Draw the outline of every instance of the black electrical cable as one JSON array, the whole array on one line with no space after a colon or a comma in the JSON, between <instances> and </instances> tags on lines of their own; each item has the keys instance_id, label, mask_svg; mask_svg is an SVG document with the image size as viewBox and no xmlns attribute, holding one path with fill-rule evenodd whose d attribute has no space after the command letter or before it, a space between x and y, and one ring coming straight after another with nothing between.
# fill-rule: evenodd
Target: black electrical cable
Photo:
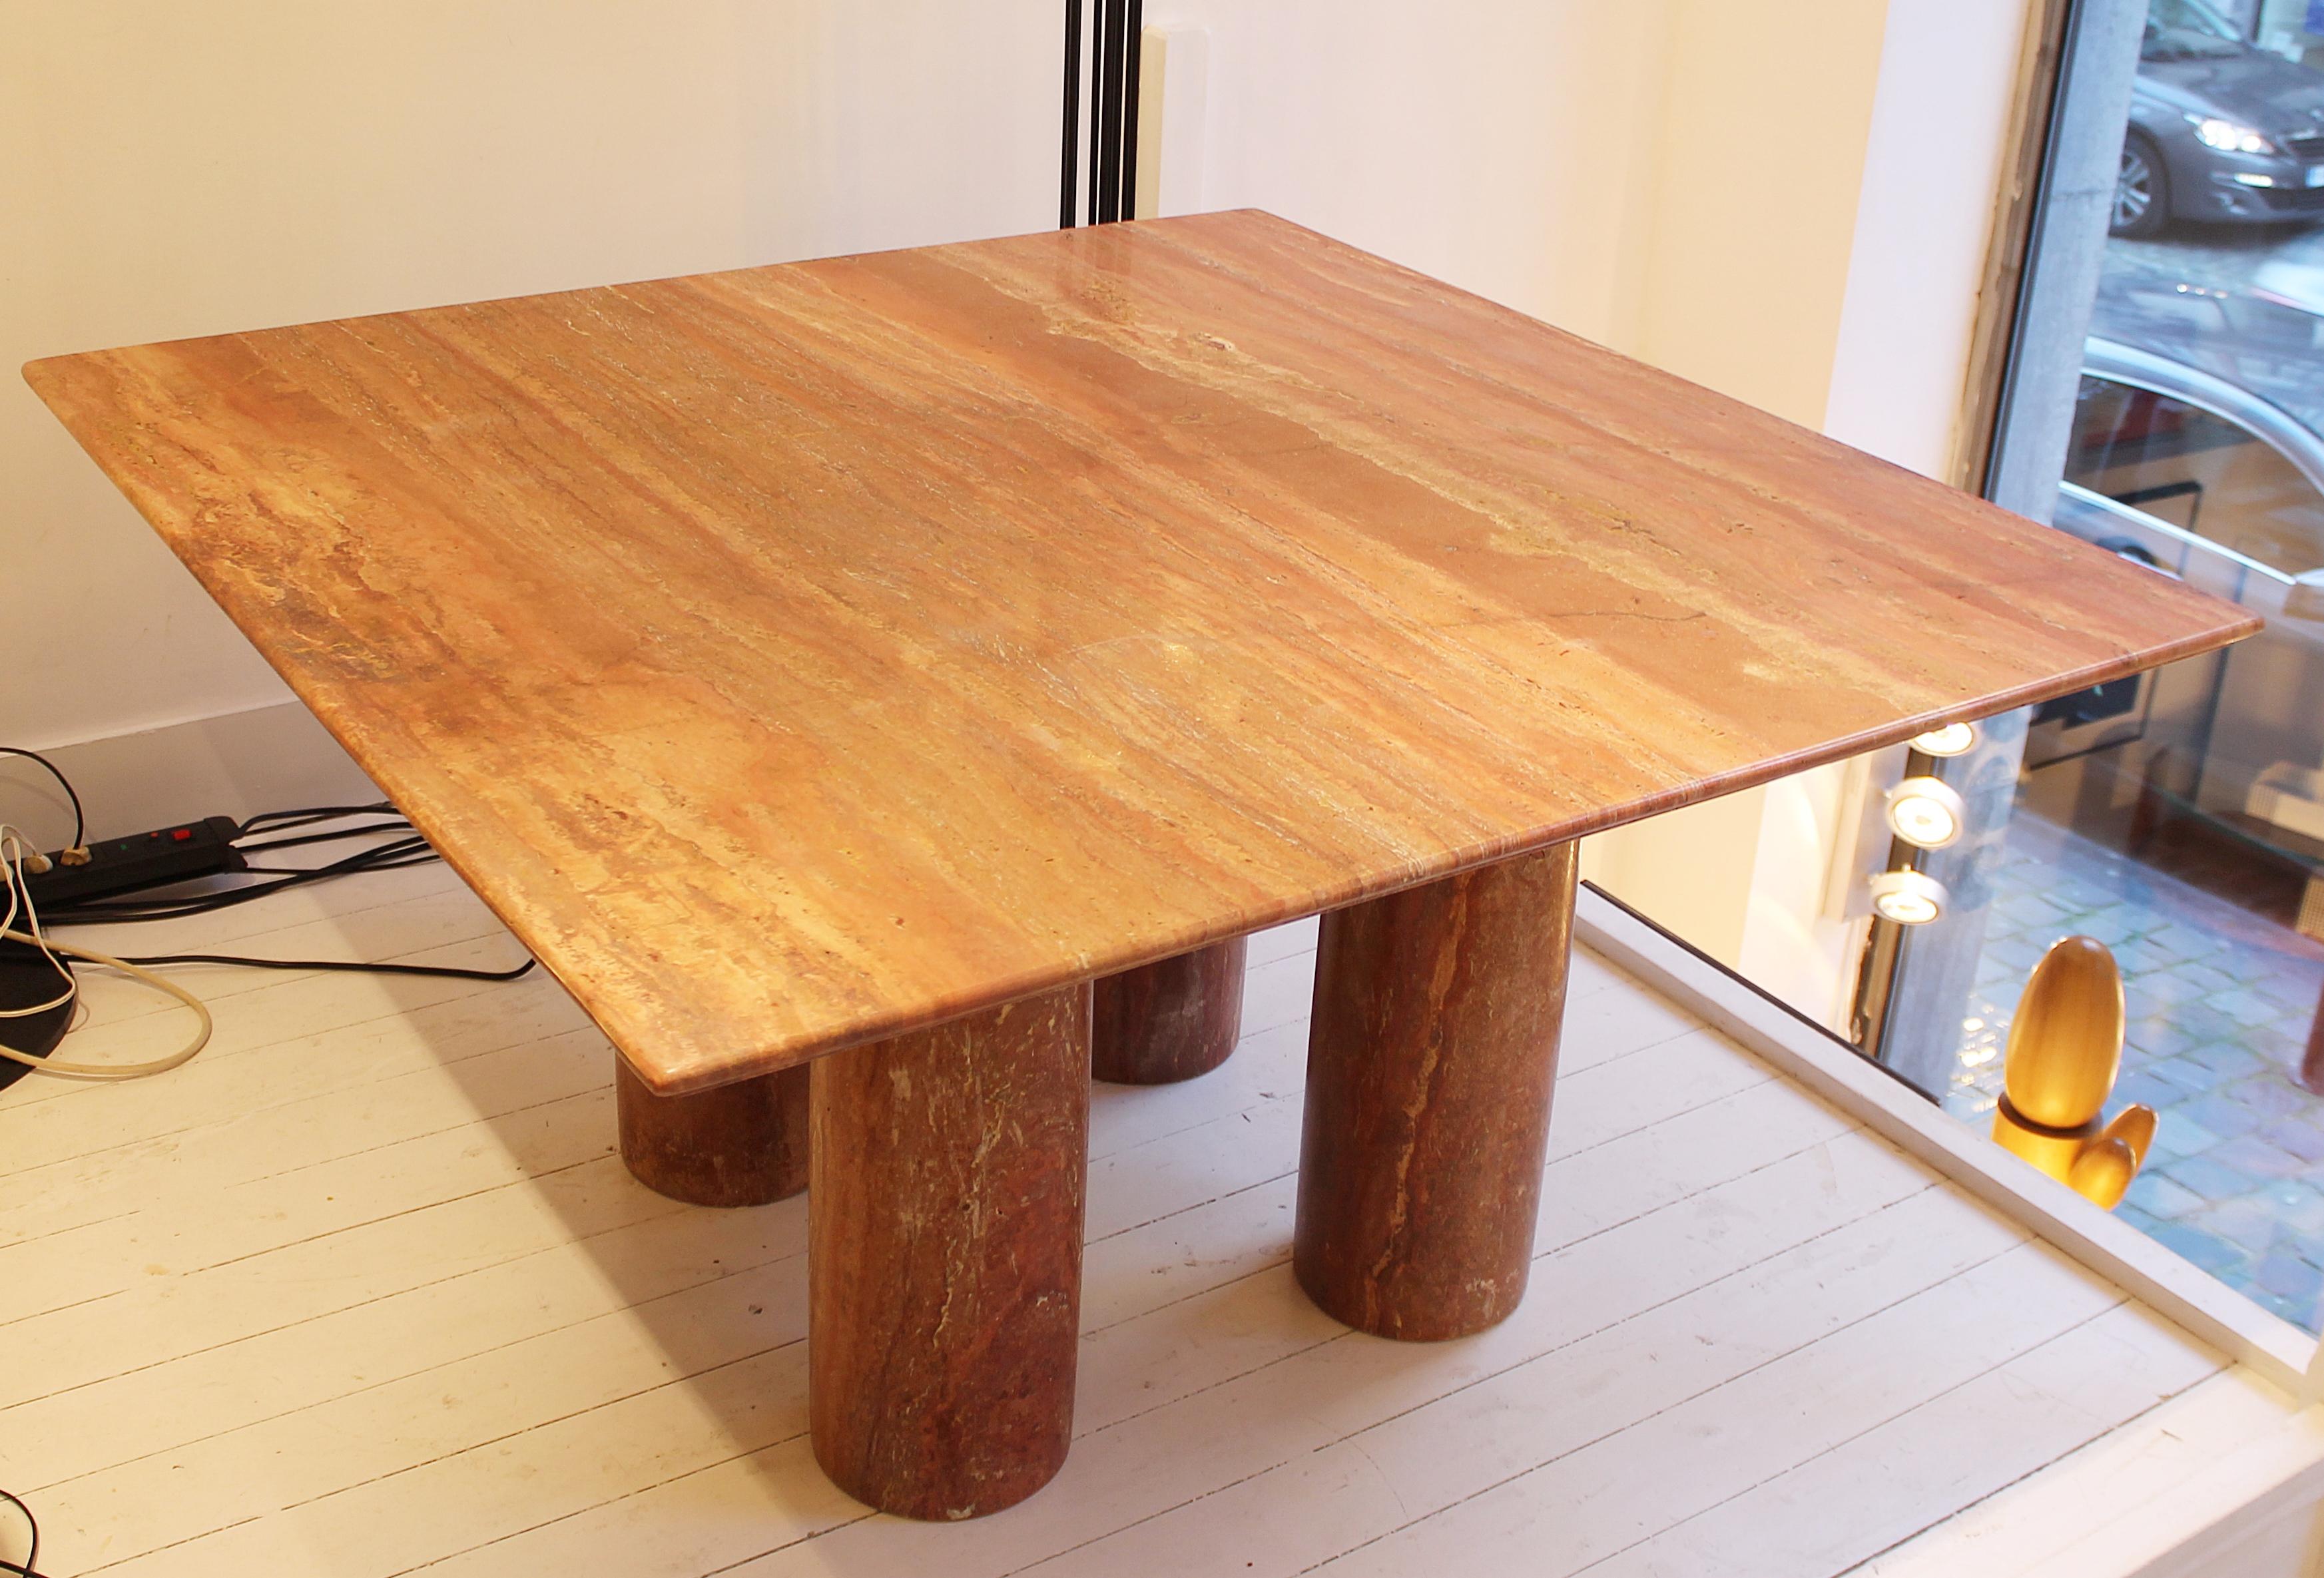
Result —
<instances>
[{"instance_id":1,"label":"black electrical cable","mask_svg":"<svg viewBox=\"0 0 2324 1578\"><path fill-rule=\"evenodd\" d=\"M364 835L380 834L415 835L417 831L408 821L399 817L392 821L377 822L355 827L268 839L258 843L247 843L241 839L235 840L235 846L244 854L343 840Z\"/></svg>"},{"instance_id":2,"label":"black electrical cable","mask_svg":"<svg viewBox=\"0 0 2324 1578\"><path fill-rule=\"evenodd\" d=\"M149 900L97 899L77 904L52 905L42 918L57 926L169 919L210 913L294 888L358 872L399 869L431 863L441 858L424 838L415 833L313 868L251 867L244 873L268 880L202 894Z\"/></svg>"},{"instance_id":3,"label":"black electrical cable","mask_svg":"<svg viewBox=\"0 0 2324 1578\"><path fill-rule=\"evenodd\" d=\"M401 817L392 802L383 801L361 806L309 807L257 814L242 824L239 830L242 835L248 836L259 832L330 820L337 817L359 815L385 815Z\"/></svg>"},{"instance_id":4,"label":"black electrical cable","mask_svg":"<svg viewBox=\"0 0 2324 1578\"><path fill-rule=\"evenodd\" d=\"M179 918L217 911L290 888L339 876L429 863L441 857L388 802L362 806L314 807L262 814L241 825L235 846L246 854L337 841L370 835L392 835L389 842L315 868L247 867L241 874L270 879L199 893L159 897L104 896L51 903L46 918L57 925L115 923ZM293 830L357 815L392 818L321 833L298 834ZM293 835L249 843L254 829L267 833Z\"/></svg>"},{"instance_id":5,"label":"black electrical cable","mask_svg":"<svg viewBox=\"0 0 2324 1578\"><path fill-rule=\"evenodd\" d=\"M252 844L236 840L236 847L253 853L374 835L392 835L388 842L315 868L247 867L244 874L275 880L176 899L102 901L58 907L48 918L52 925L158 920L203 914L327 878L415 866L441 858L387 802L366 806L314 807L262 814L241 825L243 839L254 831L280 833L352 816L392 817L354 827L269 838ZM272 958L208 954L175 954L158 955L124 955L124 962L145 966L198 964L268 969L377 974L499 982L514 981L535 969L536 960L503 971L383 963Z\"/></svg>"},{"instance_id":6,"label":"black electrical cable","mask_svg":"<svg viewBox=\"0 0 2324 1578\"><path fill-rule=\"evenodd\" d=\"M79 849L85 846L86 821L81 802L74 787L67 776L52 762L36 752L18 747L0 746L0 754L22 757L35 762L53 777L68 796L75 817L75 830L71 848Z\"/></svg>"},{"instance_id":7,"label":"black electrical cable","mask_svg":"<svg viewBox=\"0 0 2324 1578\"><path fill-rule=\"evenodd\" d=\"M387 841L314 868L247 866L239 873L263 880L235 887L172 898L99 900L54 905L43 918L51 926L158 921L207 914L290 889L345 875L406 868L438 861L441 857L389 802L361 806L313 807L259 814L238 826L235 848L249 853L383 835ZM355 973L507 983L525 976L538 966L533 958L506 970L334 960L286 959L210 954L123 956L123 963L136 965L208 964L273 970ZM353 817L387 817L355 826L301 834L294 830ZM287 835L245 843L254 833ZM0 1578L14 1569L0 1561Z\"/></svg>"},{"instance_id":8,"label":"black electrical cable","mask_svg":"<svg viewBox=\"0 0 2324 1578\"><path fill-rule=\"evenodd\" d=\"M35 1569L40 1547L40 1533L38 1522L29 1507L20 1499L5 1490L0 1490L0 1500L14 1506L22 1514L29 1531L28 1549L24 1559L21 1564L0 1557L0 1573L14 1574L18 1578L42 1578Z\"/></svg>"}]
</instances>

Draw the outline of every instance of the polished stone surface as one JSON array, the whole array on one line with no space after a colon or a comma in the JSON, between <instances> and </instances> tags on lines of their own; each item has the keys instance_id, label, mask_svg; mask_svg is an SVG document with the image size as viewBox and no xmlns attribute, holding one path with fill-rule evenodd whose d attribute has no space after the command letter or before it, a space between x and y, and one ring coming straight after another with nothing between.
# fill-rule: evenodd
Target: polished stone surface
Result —
<instances>
[{"instance_id":1,"label":"polished stone surface","mask_svg":"<svg viewBox=\"0 0 2324 1578\"><path fill-rule=\"evenodd\" d=\"M697 1090L1404 887L2216 645L2247 630L2243 615L2102 552L1488 302L1259 213L1234 213L1065 232L476 304L50 359L28 379L309 706L593 1015L656 1091Z\"/></svg>"},{"instance_id":2,"label":"polished stone surface","mask_svg":"<svg viewBox=\"0 0 2324 1578\"><path fill-rule=\"evenodd\" d=\"M878 1510L924 1520L955 1521L997 1513L1040 1490L1064 1464L1073 1435L1089 1133L1090 988L1084 984L1001 1007L815 1064L810 1072L808 1423L816 1461L844 1491Z\"/></svg>"},{"instance_id":3,"label":"polished stone surface","mask_svg":"<svg viewBox=\"0 0 2324 1578\"><path fill-rule=\"evenodd\" d=\"M1213 1071L1231 1056L1239 1036L1243 982L1247 970L1247 939L1239 937L1093 983L1092 1075L1102 1082L1135 1084L1172 1084Z\"/></svg>"},{"instance_id":4,"label":"polished stone surface","mask_svg":"<svg viewBox=\"0 0 2324 1578\"><path fill-rule=\"evenodd\" d=\"M807 1181L807 1067L795 1067L685 1095L656 1096L622 1059L614 1059L618 1145L624 1164L634 1177L664 1195L695 1204L727 1209L766 1204L804 1190Z\"/></svg>"},{"instance_id":5,"label":"polished stone surface","mask_svg":"<svg viewBox=\"0 0 2324 1578\"><path fill-rule=\"evenodd\" d=\"M1323 918L1307 1069L1293 1258L1300 1286L1325 1312L1363 1332L1404 1341L1441 1341L1479 1333L1510 1317L1528 1286L1567 986L1579 851L1568 843L1335 911Z\"/></svg>"}]
</instances>

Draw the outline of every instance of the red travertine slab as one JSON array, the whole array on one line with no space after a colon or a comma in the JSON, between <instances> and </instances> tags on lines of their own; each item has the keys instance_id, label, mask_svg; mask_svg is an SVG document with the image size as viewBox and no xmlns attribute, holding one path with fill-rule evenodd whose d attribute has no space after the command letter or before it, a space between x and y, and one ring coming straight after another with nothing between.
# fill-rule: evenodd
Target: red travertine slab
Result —
<instances>
[{"instance_id":1,"label":"red travertine slab","mask_svg":"<svg viewBox=\"0 0 2324 1578\"><path fill-rule=\"evenodd\" d=\"M752 1075L1701 799L1909 735L2223 644L2255 627L2240 612L1987 505L1417 274L1261 214L1237 212L780 266L60 357L27 368L31 383L322 720L597 1019L652 1089L677 1094Z\"/></svg>"},{"instance_id":2,"label":"red travertine slab","mask_svg":"<svg viewBox=\"0 0 2324 1578\"><path fill-rule=\"evenodd\" d=\"M1579 850L1568 843L1333 912L1321 924L1308 1056L1293 1261L1299 1285L1323 1311L1362 1331L1405 1341L1440 1341L1485 1331L1516 1311L1530 1276L1568 974Z\"/></svg>"},{"instance_id":3,"label":"red travertine slab","mask_svg":"<svg viewBox=\"0 0 2324 1578\"><path fill-rule=\"evenodd\" d=\"M1038 1491L1062 1467L1072 1440L1088 1154L1090 989L1085 983L890 1039L809 1070L809 1423L817 1461L838 1487L869 1506L900 1516L949 1521L989 1515Z\"/></svg>"}]
</instances>

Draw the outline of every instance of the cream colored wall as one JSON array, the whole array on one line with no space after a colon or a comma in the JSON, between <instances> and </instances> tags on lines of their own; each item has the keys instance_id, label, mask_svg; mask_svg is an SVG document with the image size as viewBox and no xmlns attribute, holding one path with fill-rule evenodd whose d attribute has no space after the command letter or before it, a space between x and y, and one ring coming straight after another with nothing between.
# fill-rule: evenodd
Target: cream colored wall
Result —
<instances>
[{"instance_id":1,"label":"cream colored wall","mask_svg":"<svg viewBox=\"0 0 2324 1578\"><path fill-rule=\"evenodd\" d=\"M1058 18L1051 0L887 0L863 6L839 0L355 0L320 5L267 0L0 0L0 567L11 595L0 628L0 742L46 746L281 701L283 689L14 374L25 359L75 349L1028 228L1054 222Z\"/></svg>"},{"instance_id":2,"label":"cream colored wall","mask_svg":"<svg viewBox=\"0 0 2324 1578\"><path fill-rule=\"evenodd\" d=\"M1199 27L1206 35L1205 206L1259 206L1609 344L1630 345L1639 315L1665 69L1669 8L1658 0L1609 6L1598 0L1147 0L1149 28Z\"/></svg>"},{"instance_id":3,"label":"cream colored wall","mask_svg":"<svg viewBox=\"0 0 2324 1578\"><path fill-rule=\"evenodd\" d=\"M1264 206L1803 421L1821 420L1837 340L1886 16L1870 0L1471 0L1416 5L1408 0L1148 0L1154 23L1199 25L1208 32L1208 203Z\"/></svg>"},{"instance_id":4,"label":"cream colored wall","mask_svg":"<svg viewBox=\"0 0 2324 1578\"><path fill-rule=\"evenodd\" d=\"M1650 240L1640 261L1644 294L1633 350L1646 360L1793 420L1814 426L1822 419L1840 328L1881 55L1885 8L1868 0L1674 0L1671 6L1653 177Z\"/></svg>"}]
</instances>

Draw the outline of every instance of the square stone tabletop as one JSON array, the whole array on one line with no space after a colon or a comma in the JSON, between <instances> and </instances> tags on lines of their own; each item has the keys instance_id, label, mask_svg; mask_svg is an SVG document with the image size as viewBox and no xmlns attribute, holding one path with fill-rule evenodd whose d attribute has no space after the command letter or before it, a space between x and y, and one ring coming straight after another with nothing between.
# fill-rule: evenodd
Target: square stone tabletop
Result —
<instances>
[{"instance_id":1,"label":"square stone tabletop","mask_svg":"<svg viewBox=\"0 0 2324 1578\"><path fill-rule=\"evenodd\" d=\"M510 300L52 358L26 377L309 706L603 1027L653 1089L701 1089L1563 840L2226 643L2255 627L2243 612L1958 492L1278 218L1250 211L1091 228Z\"/></svg>"}]
</instances>

